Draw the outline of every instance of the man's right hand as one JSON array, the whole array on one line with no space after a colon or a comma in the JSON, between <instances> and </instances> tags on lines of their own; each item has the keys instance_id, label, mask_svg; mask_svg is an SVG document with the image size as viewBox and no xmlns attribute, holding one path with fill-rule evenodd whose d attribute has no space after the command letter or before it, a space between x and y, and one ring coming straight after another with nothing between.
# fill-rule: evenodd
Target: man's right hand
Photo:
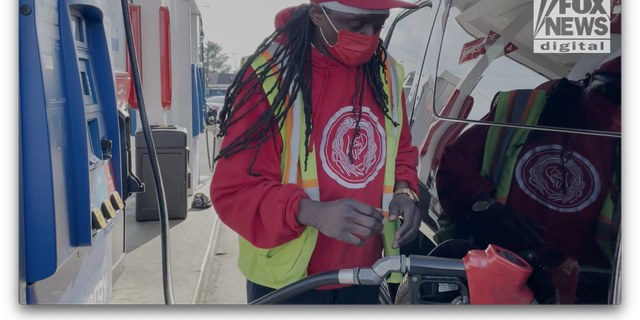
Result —
<instances>
[{"instance_id":1,"label":"man's right hand","mask_svg":"<svg viewBox=\"0 0 640 320\"><path fill-rule=\"evenodd\" d=\"M366 244L366 240L358 237L373 238L376 233L381 233L383 226L382 222L384 218L381 212L370 206L352 199L345 199L329 202L319 202L307 199L302 199L299 206L300 210L297 216L297 220L301 225L305 225L313 227L327 236L356 246L361 247Z\"/></svg>"}]
</instances>

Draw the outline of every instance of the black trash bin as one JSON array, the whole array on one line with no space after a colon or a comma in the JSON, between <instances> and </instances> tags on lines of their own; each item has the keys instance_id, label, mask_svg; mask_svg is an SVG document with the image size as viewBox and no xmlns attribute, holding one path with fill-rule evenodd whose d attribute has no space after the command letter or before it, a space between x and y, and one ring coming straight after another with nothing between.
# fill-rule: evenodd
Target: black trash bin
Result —
<instances>
[{"instance_id":1,"label":"black trash bin","mask_svg":"<svg viewBox=\"0 0 640 320\"><path fill-rule=\"evenodd\" d=\"M187 142L188 135L186 129L173 126L162 127L152 126L151 130L155 145L166 197L169 219L186 219L188 207L188 174L189 152ZM142 131L137 131L136 136L136 174L147 187L145 192L136 195L136 221L159 221L159 211L150 162L145 139Z\"/></svg>"}]
</instances>

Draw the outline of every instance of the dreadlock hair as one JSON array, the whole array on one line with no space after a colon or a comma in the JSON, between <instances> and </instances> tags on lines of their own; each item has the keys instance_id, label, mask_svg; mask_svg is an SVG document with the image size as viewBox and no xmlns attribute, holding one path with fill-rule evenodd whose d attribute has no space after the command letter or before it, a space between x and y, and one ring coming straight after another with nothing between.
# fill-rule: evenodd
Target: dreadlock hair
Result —
<instances>
[{"instance_id":1,"label":"dreadlock hair","mask_svg":"<svg viewBox=\"0 0 640 320\"><path fill-rule=\"evenodd\" d=\"M279 89L268 109L260 115L255 125L243 132L223 149L215 160L228 159L235 154L245 150L256 149L253 159L248 169L249 176L261 176L261 174L251 172L259 152L264 143L278 134L277 126L281 128L285 123L288 112L292 107L295 99L301 93L306 123L305 140L305 171L309 154L309 140L314 128L312 120L312 75L311 46L315 27L310 18L310 5L304 4L296 8L292 16L282 27L278 28L262 42L254 54L249 57L236 76L226 93L224 105L220 114L220 130L219 137L225 137L229 128L251 112L275 90ZM386 75L387 52L380 41L374 56L363 66L358 67L356 82L356 90L352 96L353 113L356 120L355 132L349 148L349 159L353 163L352 151L356 137L360 134L360 125L365 88L367 83L372 87L377 103L387 118L393 121L388 115L387 105L389 98L385 92L380 70ZM272 45L279 41L281 45L265 63L256 68L253 73L247 74L252 62ZM261 92L262 84L268 77L277 77L274 86L253 106L246 106L249 99ZM250 82L258 84L249 87ZM278 71L271 71L278 66ZM397 122L393 122L394 126L398 126ZM291 99L287 99L290 93Z\"/></svg>"},{"instance_id":2,"label":"dreadlock hair","mask_svg":"<svg viewBox=\"0 0 640 320\"><path fill-rule=\"evenodd\" d=\"M581 108L581 102L582 86L572 82L566 78L562 78L551 87L547 93L547 103L540 117L540 125L552 127L566 128L583 129L584 123L580 115L582 115Z\"/></svg>"}]
</instances>

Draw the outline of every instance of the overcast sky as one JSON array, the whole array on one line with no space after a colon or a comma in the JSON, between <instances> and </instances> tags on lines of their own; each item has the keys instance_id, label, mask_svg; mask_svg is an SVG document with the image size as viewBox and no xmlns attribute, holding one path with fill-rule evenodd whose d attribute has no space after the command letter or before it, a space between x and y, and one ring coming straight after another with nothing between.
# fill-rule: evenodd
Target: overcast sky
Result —
<instances>
[{"instance_id":1,"label":"overcast sky","mask_svg":"<svg viewBox=\"0 0 640 320\"><path fill-rule=\"evenodd\" d=\"M242 56L250 55L264 39L274 31L274 18L279 11L285 8L309 2L308 0L196 0L202 14L205 36L205 41L213 41L223 46L223 50L230 58L228 62L235 69L234 53L240 53L236 56L238 64Z\"/></svg>"}]
</instances>

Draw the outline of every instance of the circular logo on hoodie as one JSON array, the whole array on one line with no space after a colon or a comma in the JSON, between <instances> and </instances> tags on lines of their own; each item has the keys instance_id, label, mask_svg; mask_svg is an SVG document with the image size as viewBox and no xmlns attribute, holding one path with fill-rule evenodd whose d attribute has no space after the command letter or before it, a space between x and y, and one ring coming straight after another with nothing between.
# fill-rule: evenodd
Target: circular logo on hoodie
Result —
<instances>
[{"instance_id":1,"label":"circular logo on hoodie","mask_svg":"<svg viewBox=\"0 0 640 320\"><path fill-rule=\"evenodd\" d=\"M330 119L324 129L320 151L320 155L323 169L329 176L341 185L347 188L356 189L364 188L370 181L374 180L383 166L386 149L385 132L378 119L367 106L362 108L362 117L359 124L360 130L358 136L353 140L356 127L356 119L353 112L353 107L349 106L341 109ZM352 143L353 147L352 152L353 164L350 159L349 153Z\"/></svg>"},{"instance_id":2,"label":"circular logo on hoodie","mask_svg":"<svg viewBox=\"0 0 640 320\"><path fill-rule=\"evenodd\" d=\"M527 152L519 161L516 168L516 178L521 189L529 196L549 208L561 212L577 212L589 206L598 198L601 188L600 178L597 171L590 161L576 152L562 154L562 145L547 145L535 148Z\"/></svg>"}]
</instances>

